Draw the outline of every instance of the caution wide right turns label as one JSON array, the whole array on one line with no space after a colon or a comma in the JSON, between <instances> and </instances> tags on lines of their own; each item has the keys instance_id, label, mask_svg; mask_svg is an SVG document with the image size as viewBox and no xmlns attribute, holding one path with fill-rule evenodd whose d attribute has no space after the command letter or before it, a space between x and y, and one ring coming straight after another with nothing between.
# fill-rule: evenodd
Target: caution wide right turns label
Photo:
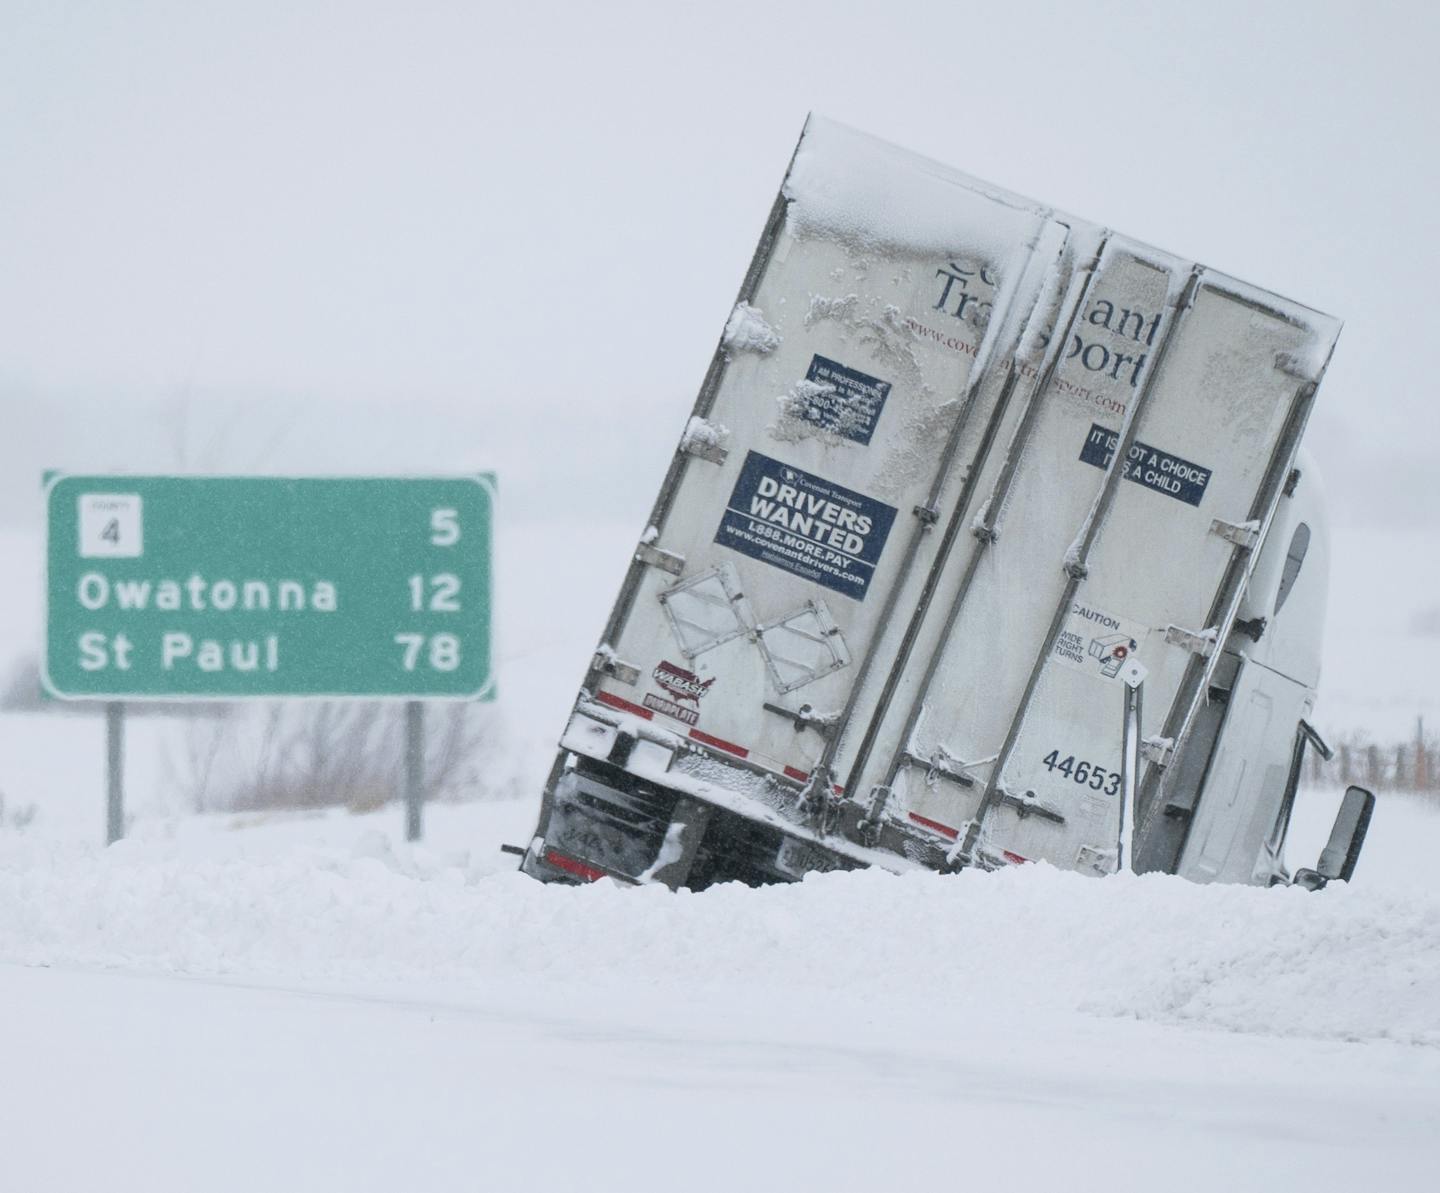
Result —
<instances>
[{"instance_id":1,"label":"caution wide right turns label","mask_svg":"<svg viewBox=\"0 0 1440 1193\"><path fill-rule=\"evenodd\" d=\"M1078 600L1073 603L1065 624L1052 652L1055 660L1107 680L1116 680L1127 661L1137 654L1144 639L1147 627L1130 619L1113 614Z\"/></svg>"}]
</instances>

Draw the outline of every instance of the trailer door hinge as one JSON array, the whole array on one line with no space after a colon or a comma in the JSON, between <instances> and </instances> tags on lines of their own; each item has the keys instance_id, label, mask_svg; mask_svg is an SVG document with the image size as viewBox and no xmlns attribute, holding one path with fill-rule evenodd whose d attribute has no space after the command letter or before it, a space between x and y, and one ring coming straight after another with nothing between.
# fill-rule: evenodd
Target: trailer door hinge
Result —
<instances>
[{"instance_id":1,"label":"trailer door hinge","mask_svg":"<svg viewBox=\"0 0 1440 1193\"><path fill-rule=\"evenodd\" d=\"M999 802L1014 809L1018 817L1023 820L1032 815L1057 824L1066 824L1066 818L1059 810L1041 801L1034 791L1028 789L1021 793L1014 793L1004 788L998 788Z\"/></svg>"},{"instance_id":2,"label":"trailer door hinge","mask_svg":"<svg viewBox=\"0 0 1440 1193\"><path fill-rule=\"evenodd\" d=\"M667 551L647 542L641 542L636 548L634 558L643 563L677 576L682 575L685 567L685 557L677 553Z\"/></svg>"},{"instance_id":3,"label":"trailer door hinge","mask_svg":"<svg viewBox=\"0 0 1440 1193\"><path fill-rule=\"evenodd\" d=\"M892 790L888 786L878 785L872 790L870 802L862 817L856 825L856 830L861 842L871 847L875 846L880 842L882 818L886 807L892 795Z\"/></svg>"},{"instance_id":4,"label":"trailer door hinge","mask_svg":"<svg viewBox=\"0 0 1440 1193\"><path fill-rule=\"evenodd\" d=\"M610 652L604 650L596 652L592 661L592 670L608 675L625 684L632 686L638 685L641 677L640 669L620 659Z\"/></svg>"},{"instance_id":5,"label":"trailer door hinge","mask_svg":"<svg viewBox=\"0 0 1440 1193\"><path fill-rule=\"evenodd\" d=\"M1094 874L1105 875L1115 872L1117 861L1117 850L1113 848L1108 849L1089 844L1082 844L1077 851L1075 861L1077 867Z\"/></svg>"},{"instance_id":6,"label":"trailer door hinge","mask_svg":"<svg viewBox=\"0 0 1440 1193\"><path fill-rule=\"evenodd\" d=\"M1215 518L1210 525L1210 532L1243 549L1252 550L1259 540L1260 530L1258 522L1252 521L1241 524L1236 524Z\"/></svg>"},{"instance_id":7,"label":"trailer door hinge","mask_svg":"<svg viewBox=\"0 0 1440 1193\"><path fill-rule=\"evenodd\" d=\"M1217 647L1217 636L1214 630L1207 630L1197 633L1172 624L1165 628L1165 641L1169 644L1176 645L1202 657L1209 658L1214 654Z\"/></svg>"},{"instance_id":8,"label":"trailer door hinge","mask_svg":"<svg viewBox=\"0 0 1440 1193\"><path fill-rule=\"evenodd\" d=\"M1297 468L1293 468L1288 475L1284 487L1283 492L1285 497L1292 497L1296 490L1303 474L1301 469Z\"/></svg>"},{"instance_id":9,"label":"trailer door hinge","mask_svg":"<svg viewBox=\"0 0 1440 1193\"><path fill-rule=\"evenodd\" d=\"M687 454L718 465L724 464L728 457L728 449L715 440L709 440L701 436L689 436L681 444L681 450Z\"/></svg>"},{"instance_id":10,"label":"trailer door hinge","mask_svg":"<svg viewBox=\"0 0 1440 1193\"><path fill-rule=\"evenodd\" d=\"M1140 750L1143 757L1148 761L1161 768L1168 767L1173 756L1174 743L1172 738L1153 736L1142 740Z\"/></svg>"},{"instance_id":11,"label":"trailer door hinge","mask_svg":"<svg viewBox=\"0 0 1440 1193\"><path fill-rule=\"evenodd\" d=\"M902 756L905 763L925 770L925 782L929 785L942 778L967 788L975 786L976 779L967 772L969 765L952 756L942 747L938 747L928 758L918 756L906 750Z\"/></svg>"},{"instance_id":12,"label":"trailer door hinge","mask_svg":"<svg viewBox=\"0 0 1440 1193\"><path fill-rule=\"evenodd\" d=\"M770 702L763 702L762 706L765 710L792 721L797 732L809 728L824 738L828 738L838 722L839 716L832 714L819 714L814 712L811 705L805 704L798 710L792 710Z\"/></svg>"}]
</instances>

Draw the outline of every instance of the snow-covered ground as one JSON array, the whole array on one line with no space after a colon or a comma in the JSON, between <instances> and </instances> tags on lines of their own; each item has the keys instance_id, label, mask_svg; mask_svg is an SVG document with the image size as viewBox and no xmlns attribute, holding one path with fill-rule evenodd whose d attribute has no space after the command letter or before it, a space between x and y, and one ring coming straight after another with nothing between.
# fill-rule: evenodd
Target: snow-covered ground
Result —
<instances>
[{"instance_id":1,"label":"snow-covered ground","mask_svg":"<svg viewBox=\"0 0 1440 1193\"><path fill-rule=\"evenodd\" d=\"M1182 1032L1152 1024L1026 1016L997 1005L970 1023L960 1008L876 1012L851 994L813 986L778 999L754 988L591 988L580 971L545 994L504 982L463 996L432 982L405 988L294 988L58 970L0 970L0 986L9 1015L29 1026L5 1031L6 1170L17 1188L55 1190L364 1191L545 1189L848 1190L911 1189L957 1179L1014 1189L1239 1190L1289 1185L1403 1190L1432 1188L1437 1122L1435 1056L1389 1045L1339 1045Z\"/></svg>"},{"instance_id":2,"label":"snow-covered ground","mask_svg":"<svg viewBox=\"0 0 1440 1193\"><path fill-rule=\"evenodd\" d=\"M1311 897L1298 889L1205 888L1162 877L1093 880L1034 865L991 875L893 877L879 872L818 876L799 885L763 891L728 885L698 896L601 884L593 888L546 887L518 874L500 843L526 840L535 809L530 800L433 808L428 843L411 849L396 840L397 814L186 818L169 834L129 840L107 850L10 838L0 844L0 956L23 964L118 968L276 981L441 982L464 992L500 979L546 984L583 977L584 986L736 984L779 993L829 987L852 992L872 1006L982 1007L996 1002L1045 1013L1084 1012L1258 1034L1440 1046L1440 892L1427 878L1377 868L1372 880Z\"/></svg>"},{"instance_id":3,"label":"snow-covered ground","mask_svg":"<svg viewBox=\"0 0 1440 1193\"><path fill-rule=\"evenodd\" d=\"M1276 1182L1424 1190L1440 1158L1440 894L1427 875L1373 864L1363 883L1322 893L1196 887L1170 879L1090 880L1039 867L957 877L833 874L783 889L718 888L701 896L646 889L544 887L514 873L498 843L525 839L535 809L529 800L431 808L425 847L403 846L398 813L185 817L149 824L116 848L9 835L0 848L0 1052L7 1072L0 1103L7 1187L30 1190L503 1189L582 1184L591 1188L906 1188L955 1175L1019 1188L1260 1189ZM1403 804L1404 835L1440 836L1440 817Z\"/></svg>"}]
</instances>

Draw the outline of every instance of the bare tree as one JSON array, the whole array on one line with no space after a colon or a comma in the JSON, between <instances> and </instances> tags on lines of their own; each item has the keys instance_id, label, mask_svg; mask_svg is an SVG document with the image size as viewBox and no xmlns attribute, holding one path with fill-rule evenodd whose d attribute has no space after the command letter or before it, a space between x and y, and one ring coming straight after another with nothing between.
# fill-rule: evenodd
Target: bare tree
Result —
<instances>
[{"instance_id":1,"label":"bare tree","mask_svg":"<svg viewBox=\"0 0 1440 1193\"><path fill-rule=\"evenodd\" d=\"M183 747L171 768L195 810L262 810L343 806L359 812L379 807L403 794L404 717L402 704L317 702L245 707L221 722L188 725ZM425 747L426 787L432 799L482 798L508 792L497 790L495 771L502 741L493 707L474 704L433 704L428 706Z\"/></svg>"}]
</instances>

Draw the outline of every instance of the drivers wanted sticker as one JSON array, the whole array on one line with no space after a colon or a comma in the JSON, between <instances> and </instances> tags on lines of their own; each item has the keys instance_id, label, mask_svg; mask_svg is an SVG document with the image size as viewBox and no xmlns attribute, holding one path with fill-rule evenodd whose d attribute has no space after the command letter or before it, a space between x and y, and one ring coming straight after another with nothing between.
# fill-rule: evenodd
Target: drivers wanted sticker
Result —
<instances>
[{"instance_id":1,"label":"drivers wanted sticker","mask_svg":"<svg viewBox=\"0 0 1440 1193\"><path fill-rule=\"evenodd\" d=\"M714 540L721 545L824 586L856 600L864 600L897 512L894 507L751 450L746 458Z\"/></svg>"}]
</instances>

